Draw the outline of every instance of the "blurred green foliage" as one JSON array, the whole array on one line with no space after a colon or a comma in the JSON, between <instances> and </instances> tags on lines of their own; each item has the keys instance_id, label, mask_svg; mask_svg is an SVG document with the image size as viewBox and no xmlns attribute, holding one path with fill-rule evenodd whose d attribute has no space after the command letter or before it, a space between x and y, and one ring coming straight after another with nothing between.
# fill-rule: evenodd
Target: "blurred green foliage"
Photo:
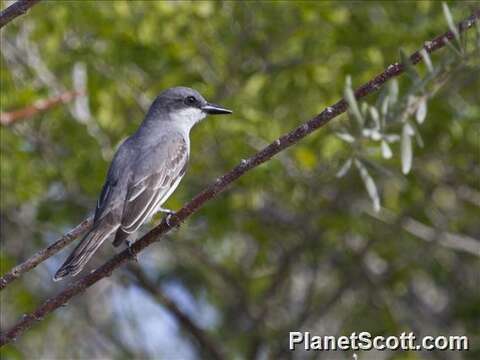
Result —
<instances>
[{"instance_id":1,"label":"blurred green foliage","mask_svg":"<svg viewBox=\"0 0 480 360\"><path fill-rule=\"evenodd\" d=\"M331 335L365 331L388 336L411 330L418 335L469 335L471 351L457 356L473 359L480 357L479 226L480 186L480 97L479 60L474 29L466 35L470 56L465 60L446 47L430 57L434 67L451 62L444 70L446 83L428 98L426 119L418 128L424 147L413 140L413 163L409 175L401 175L401 141L390 144L393 158L383 159L379 141L361 137L355 148L335 135L350 125L346 115L238 180L229 191L212 201L175 232L140 256L140 265L159 289L175 285L198 306L191 316L229 358L288 358L288 331L307 331ZM1 129L1 273L45 246L92 211L116 145L137 128L154 96L167 87L182 85L193 87L209 99L235 110L231 118L205 120L192 131L192 154L187 176L166 205L174 210L241 160L343 97L347 74L351 77L354 88L381 72L389 64L399 60L399 48L409 53L449 28L439 1L403 2L309 1L288 2L44 1L1 31L1 111L12 111L75 88L75 66L86 67L89 116L82 116L73 101ZM149 332L139 344L124 340L146 325L133 309L120 311L114 300L132 288L142 288L123 268L27 332L19 341L0 351L7 358L162 358L202 356L204 349L193 340L181 345L192 350L182 356L169 346L155 347L156 337ZM1 292L2 330L64 285L50 282L49 278L66 253L60 253ZM359 172L351 170L339 180L335 175L351 154L360 155L377 188L383 209L375 214ZM456 354L428 353L382 353L375 356L392 359L455 358ZM467 17L475 2L452 2L450 6L455 22ZM412 79L405 75L398 79L400 100L416 94ZM90 266L94 268L114 253L107 243ZM209 303L215 316L207 322L198 315L206 309L197 304ZM365 101L381 110L382 96L371 96ZM181 327L170 336L183 338L189 332ZM427 67L418 65L419 77L429 76ZM399 100L395 114L403 113L407 105ZM325 358L345 358L345 354L328 353ZM401 122L390 129L401 136ZM369 353L359 353L359 359L369 358ZM142 309L145 305L139 301L132 306ZM293 357L318 357L303 353ZM118 319L128 318L128 327ZM437 76L434 85L445 78Z\"/></svg>"}]
</instances>

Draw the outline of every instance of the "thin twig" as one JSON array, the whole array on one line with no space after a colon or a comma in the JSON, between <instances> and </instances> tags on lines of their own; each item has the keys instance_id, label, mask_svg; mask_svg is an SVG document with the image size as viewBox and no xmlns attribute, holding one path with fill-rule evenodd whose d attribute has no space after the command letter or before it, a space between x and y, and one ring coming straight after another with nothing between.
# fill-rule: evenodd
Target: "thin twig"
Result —
<instances>
[{"instance_id":1,"label":"thin twig","mask_svg":"<svg viewBox=\"0 0 480 360\"><path fill-rule=\"evenodd\" d=\"M427 242L432 242L436 241L439 245L476 256L480 258L480 241L475 238L460 234L439 230L429 226L410 217L406 217L399 222L398 217L392 212L384 208L381 214L375 213L368 209L364 209L363 211L370 216L385 223L392 225L398 223L407 232Z\"/></svg>"},{"instance_id":2,"label":"thin twig","mask_svg":"<svg viewBox=\"0 0 480 360\"><path fill-rule=\"evenodd\" d=\"M0 28L1 28L11 21L17 17L26 13L33 6L41 0L19 0L7 8L1 11L0 16Z\"/></svg>"},{"instance_id":3,"label":"thin twig","mask_svg":"<svg viewBox=\"0 0 480 360\"><path fill-rule=\"evenodd\" d=\"M10 283L20 277L24 273L29 271L34 268L39 264L53 255L69 244L88 229L91 225L94 218L90 216L74 228L62 236L52 244L36 253L24 262L16 266L0 278L0 291L6 287Z\"/></svg>"},{"instance_id":4,"label":"thin twig","mask_svg":"<svg viewBox=\"0 0 480 360\"><path fill-rule=\"evenodd\" d=\"M164 220L130 247L113 257L94 271L77 280L63 291L47 300L34 311L26 315L8 330L0 335L0 347L15 339L32 326L35 322L39 321L75 296L102 279L111 275L114 270L129 260L145 248L159 239L160 235L167 233L173 227L179 224L200 208L208 201L227 189L230 184L235 181L248 171L264 163L280 152L296 143L347 110L347 102L342 99L310 120L299 126L287 134L282 136L254 155L247 159L242 161L230 171L218 179L181 208L170 221L170 228ZM359 99L375 92L387 81L403 73L405 69L405 65L398 63L393 63L383 72L367 83L363 85L355 91L355 97ZM454 34L449 31L425 44L423 48L429 53L444 47L448 41L454 38ZM480 18L480 9L476 9L472 15L458 26L460 33L472 27ZM411 63L416 64L423 60L419 50L410 56Z\"/></svg>"},{"instance_id":5,"label":"thin twig","mask_svg":"<svg viewBox=\"0 0 480 360\"><path fill-rule=\"evenodd\" d=\"M148 292L171 312L177 320L196 340L209 359L214 359L219 360L224 358L222 355L220 350L212 339L210 339L207 333L196 325L186 314L181 311L174 301L169 298L151 281L148 278L142 270L137 266L129 266L129 270L135 277L142 288Z\"/></svg>"},{"instance_id":6,"label":"thin twig","mask_svg":"<svg viewBox=\"0 0 480 360\"><path fill-rule=\"evenodd\" d=\"M79 96L83 95L83 93L75 91L66 91L60 95L51 97L51 98L39 100L33 104L28 106L21 109L8 112L0 112L0 124L6 126L21 120L35 116L39 113L44 112L60 104L68 102Z\"/></svg>"}]
</instances>

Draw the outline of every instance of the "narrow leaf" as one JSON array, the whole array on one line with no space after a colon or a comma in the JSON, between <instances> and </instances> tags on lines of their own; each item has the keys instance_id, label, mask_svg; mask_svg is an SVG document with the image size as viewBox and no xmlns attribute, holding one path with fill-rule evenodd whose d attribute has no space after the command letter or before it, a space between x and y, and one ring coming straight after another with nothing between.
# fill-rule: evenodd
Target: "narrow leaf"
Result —
<instances>
[{"instance_id":1,"label":"narrow leaf","mask_svg":"<svg viewBox=\"0 0 480 360\"><path fill-rule=\"evenodd\" d=\"M420 54L427 68L430 73L433 73L434 71L430 56L428 52L424 48L420 50Z\"/></svg>"},{"instance_id":2,"label":"narrow leaf","mask_svg":"<svg viewBox=\"0 0 480 360\"><path fill-rule=\"evenodd\" d=\"M426 117L427 113L427 102L425 97L421 99L420 100L419 105L416 111L416 120L418 124L422 124L424 121Z\"/></svg>"},{"instance_id":3,"label":"narrow leaf","mask_svg":"<svg viewBox=\"0 0 480 360\"><path fill-rule=\"evenodd\" d=\"M402 133L401 144L401 156L402 170L403 174L407 174L410 172L412 163L412 149L411 134L413 130L407 122L403 127Z\"/></svg>"},{"instance_id":4,"label":"narrow leaf","mask_svg":"<svg viewBox=\"0 0 480 360\"><path fill-rule=\"evenodd\" d=\"M335 132L336 136L346 142L351 143L355 142L355 138L351 135L350 134L345 132L341 133L339 132Z\"/></svg>"},{"instance_id":5,"label":"narrow leaf","mask_svg":"<svg viewBox=\"0 0 480 360\"><path fill-rule=\"evenodd\" d=\"M399 88L397 79L393 78L389 83L389 87L388 88L389 92L390 104L395 104L398 98Z\"/></svg>"},{"instance_id":6,"label":"narrow leaf","mask_svg":"<svg viewBox=\"0 0 480 360\"><path fill-rule=\"evenodd\" d=\"M381 128L380 122L380 118L377 108L373 106L372 105L369 109L370 116L374 122L376 127L377 128Z\"/></svg>"},{"instance_id":7,"label":"narrow leaf","mask_svg":"<svg viewBox=\"0 0 480 360\"><path fill-rule=\"evenodd\" d=\"M345 98L349 106L349 109L352 114L357 121L361 129L362 126L363 128L364 120L359 109L358 104L353 91L351 81L351 77L347 76L346 80L346 84L345 88L344 93Z\"/></svg>"},{"instance_id":8,"label":"narrow leaf","mask_svg":"<svg viewBox=\"0 0 480 360\"><path fill-rule=\"evenodd\" d=\"M415 136L416 140L418 145L423 148L424 144L424 143L419 130L418 127L416 127L414 123L409 123L410 128L409 132L410 131L412 135L410 136Z\"/></svg>"},{"instance_id":9,"label":"narrow leaf","mask_svg":"<svg viewBox=\"0 0 480 360\"><path fill-rule=\"evenodd\" d=\"M382 138L382 134L376 129L372 129L371 135L370 135L372 140L377 141L378 141Z\"/></svg>"},{"instance_id":10,"label":"narrow leaf","mask_svg":"<svg viewBox=\"0 0 480 360\"><path fill-rule=\"evenodd\" d=\"M365 118L367 114L369 106L368 105L366 102L362 102L361 109L362 118Z\"/></svg>"},{"instance_id":11,"label":"narrow leaf","mask_svg":"<svg viewBox=\"0 0 480 360\"><path fill-rule=\"evenodd\" d=\"M462 56L461 52L457 49L447 37L444 37L444 42L449 49L457 56L461 58Z\"/></svg>"},{"instance_id":12,"label":"narrow leaf","mask_svg":"<svg viewBox=\"0 0 480 360\"><path fill-rule=\"evenodd\" d=\"M389 145L386 141L382 140L381 145L382 156L386 159L388 159L392 158L392 151Z\"/></svg>"},{"instance_id":13,"label":"narrow leaf","mask_svg":"<svg viewBox=\"0 0 480 360\"><path fill-rule=\"evenodd\" d=\"M406 124L405 122L404 128L408 135L411 136L415 135L415 130L413 126L408 122Z\"/></svg>"},{"instance_id":14,"label":"narrow leaf","mask_svg":"<svg viewBox=\"0 0 480 360\"><path fill-rule=\"evenodd\" d=\"M374 210L376 212L380 211L380 200L375 182L368 172L366 168L359 160L355 159L355 165L359 172L361 178L366 188L367 192L369 196L372 201Z\"/></svg>"},{"instance_id":15,"label":"narrow leaf","mask_svg":"<svg viewBox=\"0 0 480 360\"><path fill-rule=\"evenodd\" d=\"M351 167L352 161L351 157L350 159L349 159L345 162L339 170L336 175L337 178L341 178L341 177L345 176Z\"/></svg>"},{"instance_id":16,"label":"narrow leaf","mask_svg":"<svg viewBox=\"0 0 480 360\"><path fill-rule=\"evenodd\" d=\"M383 100L381 108L381 113L384 118L385 118L388 112L389 102L389 97L387 94Z\"/></svg>"},{"instance_id":17,"label":"narrow leaf","mask_svg":"<svg viewBox=\"0 0 480 360\"><path fill-rule=\"evenodd\" d=\"M442 2L442 6L445 18L449 27L451 32L453 33L455 38L459 45L461 44L460 41L460 35L456 26L453 20L453 19L452 15L448 6L445 2Z\"/></svg>"}]
</instances>

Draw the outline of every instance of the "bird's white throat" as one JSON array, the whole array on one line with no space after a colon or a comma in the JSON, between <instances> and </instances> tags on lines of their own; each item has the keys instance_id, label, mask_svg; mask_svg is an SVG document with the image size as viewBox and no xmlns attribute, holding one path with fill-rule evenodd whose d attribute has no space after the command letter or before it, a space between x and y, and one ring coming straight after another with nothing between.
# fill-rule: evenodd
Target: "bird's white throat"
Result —
<instances>
[{"instance_id":1,"label":"bird's white throat","mask_svg":"<svg viewBox=\"0 0 480 360\"><path fill-rule=\"evenodd\" d=\"M184 129L189 131L195 124L207 116L201 109L190 107L189 108L178 110L171 113L171 117L173 121Z\"/></svg>"}]
</instances>

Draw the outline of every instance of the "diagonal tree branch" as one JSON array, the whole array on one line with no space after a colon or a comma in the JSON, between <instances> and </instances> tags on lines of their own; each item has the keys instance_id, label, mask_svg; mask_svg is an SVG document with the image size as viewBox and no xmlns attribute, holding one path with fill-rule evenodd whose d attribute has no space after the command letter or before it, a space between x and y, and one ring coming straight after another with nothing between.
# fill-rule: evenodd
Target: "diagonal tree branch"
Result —
<instances>
[{"instance_id":1,"label":"diagonal tree branch","mask_svg":"<svg viewBox=\"0 0 480 360\"><path fill-rule=\"evenodd\" d=\"M31 313L26 315L8 330L0 334L0 347L12 341L29 329L37 321L41 320L74 297L102 279L111 275L114 270L125 263L141 251L159 239L160 235L168 232L198 210L208 201L227 189L230 184L235 181L248 171L264 163L283 150L295 144L300 140L325 125L334 118L346 111L348 106L344 98L327 108L315 117L282 136L251 157L242 161L230 171L219 178L182 207L170 221L172 227L168 226L164 219L161 223L132 245L130 249L125 250L113 257L104 264L91 273L77 280L63 291L47 300ZM377 91L384 83L405 71L406 65L397 62L391 65L383 72L357 89L354 94L359 99ZM424 48L429 54L445 46L450 40L454 39L454 34L449 31L424 44ZM458 25L459 32L463 32L472 27L480 18L480 9L476 8L470 17ZM418 50L409 57L413 65L422 61L422 56Z\"/></svg>"},{"instance_id":2,"label":"diagonal tree branch","mask_svg":"<svg viewBox=\"0 0 480 360\"><path fill-rule=\"evenodd\" d=\"M19 0L0 12L0 28L1 28L11 21L17 17L26 13L33 6L41 0Z\"/></svg>"},{"instance_id":3,"label":"diagonal tree branch","mask_svg":"<svg viewBox=\"0 0 480 360\"><path fill-rule=\"evenodd\" d=\"M24 273L29 271L45 260L59 251L74 240L88 229L92 225L93 218L91 215L74 228L60 237L57 241L45 248L39 251L22 263L16 266L0 278L0 291L4 289L7 285L18 278Z\"/></svg>"},{"instance_id":4,"label":"diagonal tree branch","mask_svg":"<svg viewBox=\"0 0 480 360\"><path fill-rule=\"evenodd\" d=\"M128 269L134 275L140 286L171 312L179 323L187 330L198 343L202 351L211 359L219 360L224 358L217 344L209 338L208 334L204 330L200 328L169 298L145 275L144 271L137 266L129 266Z\"/></svg>"}]
</instances>

